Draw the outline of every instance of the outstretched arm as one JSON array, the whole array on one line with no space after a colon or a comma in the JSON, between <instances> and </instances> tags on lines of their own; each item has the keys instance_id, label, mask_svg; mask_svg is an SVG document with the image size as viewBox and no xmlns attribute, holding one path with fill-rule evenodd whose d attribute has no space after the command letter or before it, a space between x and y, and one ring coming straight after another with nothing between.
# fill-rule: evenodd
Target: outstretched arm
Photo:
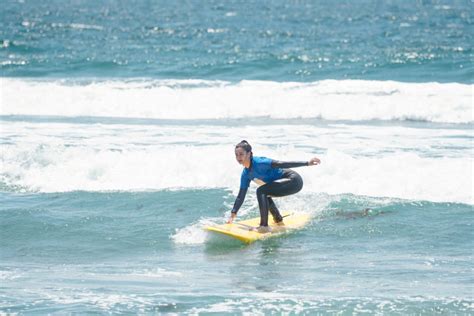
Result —
<instances>
[{"instance_id":1,"label":"outstretched arm","mask_svg":"<svg viewBox=\"0 0 474 316\"><path fill-rule=\"evenodd\" d=\"M236 216L238 211L243 203L245 199L245 198L248 188L240 188L239 192L235 201L233 208L231 212L231 216L228 221L227 223L232 223L232 222Z\"/></svg>"},{"instance_id":2,"label":"outstretched arm","mask_svg":"<svg viewBox=\"0 0 474 316\"><path fill-rule=\"evenodd\" d=\"M272 168L293 168L297 167L308 166L317 165L321 163L320 159L316 157L314 157L308 161L302 162L286 162L274 160L273 159L271 164Z\"/></svg>"}]
</instances>

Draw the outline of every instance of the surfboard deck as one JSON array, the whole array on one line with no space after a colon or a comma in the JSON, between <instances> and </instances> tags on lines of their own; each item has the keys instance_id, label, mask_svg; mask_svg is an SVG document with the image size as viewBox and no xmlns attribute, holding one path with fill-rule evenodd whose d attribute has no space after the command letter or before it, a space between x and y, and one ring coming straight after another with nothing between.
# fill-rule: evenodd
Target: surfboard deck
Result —
<instances>
[{"instance_id":1,"label":"surfboard deck","mask_svg":"<svg viewBox=\"0 0 474 316\"><path fill-rule=\"evenodd\" d=\"M205 230L229 236L248 244L250 243L286 232L304 227L309 221L311 217L309 214L301 213L283 212L282 215L284 218L283 225L279 225L273 222L273 220L270 215L269 221L269 225L272 231L268 233L260 233L253 229L257 228L260 222L260 217L257 217L246 220L233 222L232 224L225 224L209 226L204 227Z\"/></svg>"}]
</instances>

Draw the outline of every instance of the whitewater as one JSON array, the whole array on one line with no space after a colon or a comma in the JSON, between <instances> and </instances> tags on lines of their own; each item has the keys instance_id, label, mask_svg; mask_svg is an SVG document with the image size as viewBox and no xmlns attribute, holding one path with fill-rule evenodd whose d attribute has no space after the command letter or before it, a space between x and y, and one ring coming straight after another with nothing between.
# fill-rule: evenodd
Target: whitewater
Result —
<instances>
[{"instance_id":1,"label":"whitewater","mask_svg":"<svg viewBox=\"0 0 474 316\"><path fill-rule=\"evenodd\" d=\"M467 124L473 122L472 99L473 86L469 84L453 83L407 83L391 81L343 80L326 80L311 82L240 81L236 82L201 80L116 79L104 80L81 79L36 80L1 78L2 92L1 115L86 116L97 116L135 118L174 119L218 119L264 117L280 119L303 118L316 118L324 120L338 120L359 121L368 120L401 121L409 120L442 123Z\"/></svg>"},{"instance_id":2,"label":"whitewater","mask_svg":"<svg viewBox=\"0 0 474 316\"><path fill-rule=\"evenodd\" d=\"M317 171L304 169L300 171L305 178L305 191L333 194L351 193L357 195L389 197L438 202L473 203L472 184L472 85L458 84L384 82L371 81L329 80L309 83L248 81L236 82L183 80L41 80L3 79L1 109L3 149L1 153L1 179L3 186L36 192L139 190L157 190L183 188L224 188L234 191L238 187L239 169L233 158L233 144L245 138L252 141L259 154L276 159L299 160L318 154L324 162Z\"/></svg>"}]
</instances>

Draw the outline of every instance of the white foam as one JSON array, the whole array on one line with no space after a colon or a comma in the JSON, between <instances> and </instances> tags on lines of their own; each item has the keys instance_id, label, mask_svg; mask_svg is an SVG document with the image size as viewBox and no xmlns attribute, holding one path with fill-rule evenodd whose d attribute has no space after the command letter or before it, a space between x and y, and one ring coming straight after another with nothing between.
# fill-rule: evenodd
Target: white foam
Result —
<instances>
[{"instance_id":1,"label":"white foam","mask_svg":"<svg viewBox=\"0 0 474 316\"><path fill-rule=\"evenodd\" d=\"M231 156L227 160L217 153L222 152L219 147L202 149L194 147L180 146L159 149L119 151L107 150L99 150L92 148L63 148L51 146L38 146L33 148L18 152L14 148L8 147L1 153L3 162L2 169L3 180L7 183L45 192L58 192L80 190L94 191L109 190L135 190L181 188L214 187L222 187L229 177L225 171L230 166L235 166ZM201 156L204 150L212 159L201 161L195 158Z\"/></svg>"},{"instance_id":2,"label":"white foam","mask_svg":"<svg viewBox=\"0 0 474 316\"><path fill-rule=\"evenodd\" d=\"M221 146L174 146L145 149L116 151L107 149L37 145L20 149L12 146L5 146L0 154L1 161L1 180L8 185L24 187L44 192L59 192L79 190L95 191L112 190L139 190L181 188L229 188L235 191L238 187L241 167L236 164L231 153ZM304 176L305 185L303 192L322 192L332 194L351 193L359 195L393 197L420 200L473 203L472 182L473 159L459 158L426 158L413 153L398 153L382 157L354 157L346 153L330 149L326 154L320 155L322 162L321 166L297 169ZM280 148L275 150L267 149L261 152L270 157L284 157L288 160L296 160L309 154L293 149L291 154L282 155L285 149ZM203 236L195 236L196 241Z\"/></svg>"},{"instance_id":3,"label":"white foam","mask_svg":"<svg viewBox=\"0 0 474 316\"><path fill-rule=\"evenodd\" d=\"M137 307L137 308L150 306L154 303L151 298L144 296L120 294L99 293L88 290L74 291L68 288L63 288L62 291L53 291L49 289L44 290L40 293L44 300L57 304L61 306L68 305L83 305L87 306L91 305L108 312L119 306L125 305L130 308ZM37 295L37 292L33 292L32 295Z\"/></svg>"},{"instance_id":4,"label":"white foam","mask_svg":"<svg viewBox=\"0 0 474 316\"><path fill-rule=\"evenodd\" d=\"M203 230L203 227L212 223L208 220L202 219L199 222L176 230L174 234L170 237L176 244L189 245L197 245L205 243L208 237L207 232Z\"/></svg>"},{"instance_id":5,"label":"white foam","mask_svg":"<svg viewBox=\"0 0 474 316\"><path fill-rule=\"evenodd\" d=\"M390 81L337 80L327 80L309 83L257 81L243 81L236 83L217 81L189 80L149 80L101 81L85 83L58 81L39 81L20 79L1 78L2 94L0 106L2 115L43 115L129 117L164 119L207 119L257 117L267 116L274 118L319 118L329 120L416 120L451 123L473 123L472 98L473 86L468 84L448 83L405 83Z\"/></svg>"},{"instance_id":6,"label":"white foam","mask_svg":"<svg viewBox=\"0 0 474 316\"><path fill-rule=\"evenodd\" d=\"M467 128L411 128L400 126L354 125L335 124L327 126L309 125L278 125L274 124L250 126L176 125L75 124L40 122L13 122L3 121L2 126L2 149L0 153L0 182L13 188L45 192L128 190L153 190L189 188L220 188L231 189L235 194L238 189L242 167L235 162L233 150L234 144L242 138L247 138L253 145L255 154L281 160L292 161L306 160L316 154L324 161L320 166L296 169L303 175L305 183L303 192L337 194L350 193L359 195L445 202L474 203L472 188L473 170L472 141L473 131Z\"/></svg>"},{"instance_id":7,"label":"white foam","mask_svg":"<svg viewBox=\"0 0 474 316\"><path fill-rule=\"evenodd\" d=\"M115 275L105 276L101 275L100 277L102 281L108 280L133 281L143 281L148 282L155 279L167 279L172 278L174 279L183 277L183 274L181 272L171 271L161 268L154 268L152 269L147 269L131 272L133 273L127 273Z\"/></svg>"},{"instance_id":8,"label":"white foam","mask_svg":"<svg viewBox=\"0 0 474 316\"><path fill-rule=\"evenodd\" d=\"M0 280L5 281L10 281L18 279L24 277L24 273L16 271L16 270L11 271L9 270L2 270L4 271L0 271Z\"/></svg>"},{"instance_id":9,"label":"white foam","mask_svg":"<svg viewBox=\"0 0 474 316\"><path fill-rule=\"evenodd\" d=\"M336 151L331 150L323 157L323 163L317 170L300 170L306 181L306 191L322 192L333 194L350 193L358 195L393 197L398 198L417 200L425 200L437 202L451 202L474 203L472 178L473 172L474 160L461 158L431 158L421 157L412 153L398 153L391 156L381 157L363 157L355 158L347 154Z\"/></svg>"}]
</instances>

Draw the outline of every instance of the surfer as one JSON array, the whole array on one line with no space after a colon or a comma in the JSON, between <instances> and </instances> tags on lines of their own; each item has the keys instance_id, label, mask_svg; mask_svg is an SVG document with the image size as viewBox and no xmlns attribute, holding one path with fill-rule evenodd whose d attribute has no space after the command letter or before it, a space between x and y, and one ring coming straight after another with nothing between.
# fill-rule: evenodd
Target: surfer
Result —
<instances>
[{"instance_id":1,"label":"surfer","mask_svg":"<svg viewBox=\"0 0 474 316\"><path fill-rule=\"evenodd\" d=\"M260 213L260 225L256 230L262 233L270 232L268 225L268 213L270 212L274 220L277 224L283 224L283 218L271 197L281 197L297 193L303 188L303 180L299 174L289 168L305 166L311 166L320 164L320 160L316 157L304 162L284 162L271 159L264 157L254 157L252 151L252 146L245 140L243 140L235 146L235 154L237 162L245 167L241 175L240 189L229 218L228 223L232 223L244 201L249 185L252 180L259 185L256 192Z\"/></svg>"}]
</instances>

